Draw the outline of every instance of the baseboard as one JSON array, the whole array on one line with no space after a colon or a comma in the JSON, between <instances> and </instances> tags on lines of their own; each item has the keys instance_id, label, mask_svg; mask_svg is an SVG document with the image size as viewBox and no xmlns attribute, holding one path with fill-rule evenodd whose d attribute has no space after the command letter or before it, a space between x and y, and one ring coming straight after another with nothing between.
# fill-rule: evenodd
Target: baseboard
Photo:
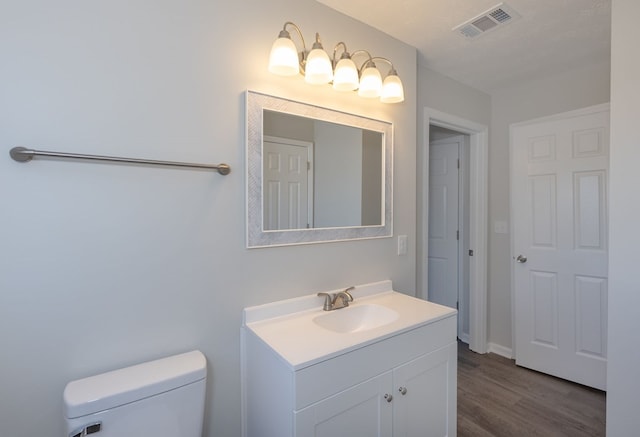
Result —
<instances>
[{"instance_id":1,"label":"baseboard","mask_svg":"<svg viewBox=\"0 0 640 437\"><path fill-rule=\"evenodd\" d=\"M512 349L493 343L489 342L487 345L488 352L497 354L504 357L511 359L513 358L512 351Z\"/></svg>"},{"instance_id":2,"label":"baseboard","mask_svg":"<svg viewBox=\"0 0 640 437\"><path fill-rule=\"evenodd\" d=\"M468 333L461 333L458 337L459 340L468 345L470 340L469 339L470 337Z\"/></svg>"}]
</instances>

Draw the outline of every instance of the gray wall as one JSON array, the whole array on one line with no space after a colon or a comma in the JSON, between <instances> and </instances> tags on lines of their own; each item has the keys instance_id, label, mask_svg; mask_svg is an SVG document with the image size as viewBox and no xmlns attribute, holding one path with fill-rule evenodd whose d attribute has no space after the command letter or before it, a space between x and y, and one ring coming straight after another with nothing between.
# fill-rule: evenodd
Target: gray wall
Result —
<instances>
[{"instance_id":1,"label":"gray wall","mask_svg":"<svg viewBox=\"0 0 640 437\"><path fill-rule=\"evenodd\" d=\"M228 2L161 0L94 2L32 0L4 3L0 21L0 124L0 200L0 349L0 436L63 436L62 391L69 380L196 348L202 350L209 360L205 436L238 436L240 432L240 326L243 307L389 278L397 290L411 294L415 291L415 252L411 247L407 256L398 257L394 238L264 249L245 250L244 91L250 89L393 122L395 135L394 232L415 239L416 50L312 0L288 0ZM268 51L286 19L298 23L309 41L318 30L327 49L343 39L352 49L363 48L393 61L405 85L406 102L391 106L303 83L302 77L282 78L267 73ZM22 164L9 160L8 150L16 145L83 153L230 164L233 172L226 177L207 171L45 160Z\"/></svg>"},{"instance_id":2,"label":"gray wall","mask_svg":"<svg viewBox=\"0 0 640 437\"><path fill-rule=\"evenodd\" d=\"M638 128L638 103L640 99L640 58L636 55L640 32L635 22L640 15L640 3L633 0L612 0L612 44L611 131L610 221L609 294L609 322L607 382L607 437L623 437L637 434L640 427L640 417L638 413L638 402L640 398L640 355L637 330L640 301L640 281L637 274L637 252L640 242L638 227L640 220L640 206L637 201L640 178L637 167L640 160L640 136Z\"/></svg>"},{"instance_id":3,"label":"gray wall","mask_svg":"<svg viewBox=\"0 0 640 437\"><path fill-rule=\"evenodd\" d=\"M278 137L303 141L313 142L314 136L314 120L309 118L301 117L283 113L266 110L263 113L263 135L274 136Z\"/></svg>"},{"instance_id":4,"label":"gray wall","mask_svg":"<svg viewBox=\"0 0 640 437\"><path fill-rule=\"evenodd\" d=\"M382 175L384 173L383 158L383 145L382 141L383 137L382 133L367 130L363 130L362 135L362 201L362 225L381 225L384 219L384 210L383 195L384 189Z\"/></svg>"},{"instance_id":5,"label":"gray wall","mask_svg":"<svg viewBox=\"0 0 640 437\"><path fill-rule=\"evenodd\" d=\"M314 135L314 227L322 228L346 226L360 226L362 221L362 163L363 149L362 130L351 127L328 122L316 121Z\"/></svg>"}]
</instances>

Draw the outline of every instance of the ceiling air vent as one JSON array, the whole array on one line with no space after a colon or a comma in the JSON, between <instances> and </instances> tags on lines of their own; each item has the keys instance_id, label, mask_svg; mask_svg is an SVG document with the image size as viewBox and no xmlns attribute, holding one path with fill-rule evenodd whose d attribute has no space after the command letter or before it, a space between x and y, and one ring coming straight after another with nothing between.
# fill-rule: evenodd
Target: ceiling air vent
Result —
<instances>
[{"instance_id":1,"label":"ceiling air vent","mask_svg":"<svg viewBox=\"0 0 640 437\"><path fill-rule=\"evenodd\" d=\"M474 39L488 32L511 22L521 17L514 9L504 3L500 3L492 8L477 16L453 28L452 30L468 39Z\"/></svg>"}]
</instances>

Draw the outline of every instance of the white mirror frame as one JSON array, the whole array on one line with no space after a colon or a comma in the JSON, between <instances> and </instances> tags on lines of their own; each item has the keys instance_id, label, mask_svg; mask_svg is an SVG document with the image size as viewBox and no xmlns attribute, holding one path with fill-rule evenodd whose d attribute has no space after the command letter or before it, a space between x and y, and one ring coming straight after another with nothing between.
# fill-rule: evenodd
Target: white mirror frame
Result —
<instances>
[{"instance_id":1,"label":"white mirror frame","mask_svg":"<svg viewBox=\"0 0 640 437\"><path fill-rule=\"evenodd\" d=\"M253 248L351 240L392 237L393 233L393 204L392 200L393 186L393 125L389 122L377 120L251 91L246 92L246 190L246 236L247 248ZM265 231L263 227L263 195L262 178L263 166L262 162L263 150L263 113L265 109L359 128L382 133L384 152L383 166L384 170L384 213L382 225L348 227L322 228Z\"/></svg>"}]
</instances>

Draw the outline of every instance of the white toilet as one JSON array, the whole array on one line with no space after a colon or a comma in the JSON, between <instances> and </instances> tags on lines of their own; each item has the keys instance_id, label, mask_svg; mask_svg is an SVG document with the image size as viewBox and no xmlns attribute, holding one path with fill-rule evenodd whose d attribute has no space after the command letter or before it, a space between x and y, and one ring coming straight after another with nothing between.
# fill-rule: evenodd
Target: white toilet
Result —
<instances>
[{"instance_id":1,"label":"white toilet","mask_svg":"<svg viewBox=\"0 0 640 437\"><path fill-rule=\"evenodd\" d=\"M206 380L206 358L199 350L141 364L70 382L64 390L64 405L67 430L66 437L78 437L92 435L99 437L149 436L158 437L201 437L203 423Z\"/></svg>"}]
</instances>

